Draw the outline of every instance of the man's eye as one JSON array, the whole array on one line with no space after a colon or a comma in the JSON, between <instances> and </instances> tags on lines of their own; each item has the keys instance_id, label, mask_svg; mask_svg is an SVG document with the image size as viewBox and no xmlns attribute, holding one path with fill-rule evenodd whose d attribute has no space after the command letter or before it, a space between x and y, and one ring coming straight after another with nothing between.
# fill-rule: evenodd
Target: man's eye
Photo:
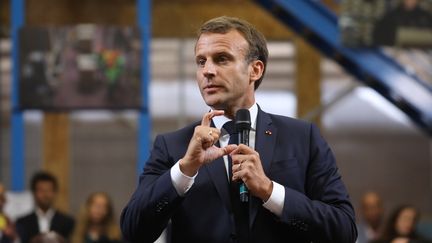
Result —
<instances>
[{"instance_id":1,"label":"man's eye","mask_svg":"<svg viewBox=\"0 0 432 243\"><path fill-rule=\"evenodd\" d=\"M196 59L196 64L199 66L204 66L205 64L205 60L203 59L198 59L197 61Z\"/></svg>"},{"instance_id":2,"label":"man's eye","mask_svg":"<svg viewBox=\"0 0 432 243\"><path fill-rule=\"evenodd\" d=\"M220 56L217 58L217 62L220 63L224 63L228 61L229 59L225 56Z\"/></svg>"}]
</instances>

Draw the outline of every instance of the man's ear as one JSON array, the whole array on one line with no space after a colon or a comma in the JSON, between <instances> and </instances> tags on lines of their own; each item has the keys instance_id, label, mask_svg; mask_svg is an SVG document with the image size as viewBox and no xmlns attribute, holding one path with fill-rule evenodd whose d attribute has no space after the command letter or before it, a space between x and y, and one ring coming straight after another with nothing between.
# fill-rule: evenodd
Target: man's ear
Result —
<instances>
[{"instance_id":1,"label":"man's ear","mask_svg":"<svg viewBox=\"0 0 432 243\"><path fill-rule=\"evenodd\" d=\"M251 62L249 66L250 68L250 73L249 71L250 77L250 82L254 82L261 78L263 74L264 70L264 63L260 60L255 60Z\"/></svg>"}]
</instances>

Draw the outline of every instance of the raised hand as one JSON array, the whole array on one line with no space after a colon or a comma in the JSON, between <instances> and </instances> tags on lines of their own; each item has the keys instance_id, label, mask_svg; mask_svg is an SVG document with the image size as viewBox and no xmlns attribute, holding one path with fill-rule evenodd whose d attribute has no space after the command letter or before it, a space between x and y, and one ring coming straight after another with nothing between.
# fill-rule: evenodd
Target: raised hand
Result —
<instances>
[{"instance_id":1,"label":"raised hand","mask_svg":"<svg viewBox=\"0 0 432 243\"><path fill-rule=\"evenodd\" d=\"M201 166L227 154L231 153L237 146L235 145L229 145L223 148L220 148L214 145L219 139L220 135L220 130L216 128L210 127L211 123L211 119L216 116L224 115L224 111L220 110L215 110L205 114L202 119L201 125L195 127L194 133L189 143L187 151L185 155L180 161L180 170L185 174L189 176L194 176L197 172Z\"/></svg>"}]
</instances>

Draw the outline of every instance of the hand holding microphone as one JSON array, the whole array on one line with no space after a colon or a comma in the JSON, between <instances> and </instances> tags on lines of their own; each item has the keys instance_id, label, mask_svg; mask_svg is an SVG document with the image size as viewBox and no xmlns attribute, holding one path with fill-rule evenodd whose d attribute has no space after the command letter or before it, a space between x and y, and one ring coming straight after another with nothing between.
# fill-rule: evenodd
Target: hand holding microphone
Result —
<instances>
[{"instance_id":1,"label":"hand holding microphone","mask_svg":"<svg viewBox=\"0 0 432 243\"><path fill-rule=\"evenodd\" d=\"M249 146L249 137L251 126L251 121L250 114L249 110L245 109L241 109L236 112L235 122L235 126L238 133L238 140L239 144L243 144L247 146ZM240 201L243 202L248 202L249 200L249 192L244 182L243 182L239 184L239 189ZM241 165L240 163L239 168Z\"/></svg>"},{"instance_id":2,"label":"hand holding microphone","mask_svg":"<svg viewBox=\"0 0 432 243\"><path fill-rule=\"evenodd\" d=\"M251 128L251 124L249 111L245 109L237 110L235 123L239 136L239 145L235 150L230 153L232 160L232 165L233 181L240 180L244 182L240 184L240 200L243 202L247 202L249 192L253 195L265 201L267 201L270 196L273 189L273 183L265 174L262 166L261 159L258 152L249 147L249 132Z\"/></svg>"}]
</instances>

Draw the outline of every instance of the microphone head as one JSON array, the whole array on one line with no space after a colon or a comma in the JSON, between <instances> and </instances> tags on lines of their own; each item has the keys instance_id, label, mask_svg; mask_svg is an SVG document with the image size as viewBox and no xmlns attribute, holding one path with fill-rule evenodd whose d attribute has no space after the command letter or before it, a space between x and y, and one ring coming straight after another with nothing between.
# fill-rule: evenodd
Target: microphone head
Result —
<instances>
[{"instance_id":1,"label":"microphone head","mask_svg":"<svg viewBox=\"0 0 432 243\"><path fill-rule=\"evenodd\" d=\"M248 130L252 129L251 128L251 122L250 113L248 109L240 109L236 112L235 123L235 124L237 131Z\"/></svg>"}]
</instances>

